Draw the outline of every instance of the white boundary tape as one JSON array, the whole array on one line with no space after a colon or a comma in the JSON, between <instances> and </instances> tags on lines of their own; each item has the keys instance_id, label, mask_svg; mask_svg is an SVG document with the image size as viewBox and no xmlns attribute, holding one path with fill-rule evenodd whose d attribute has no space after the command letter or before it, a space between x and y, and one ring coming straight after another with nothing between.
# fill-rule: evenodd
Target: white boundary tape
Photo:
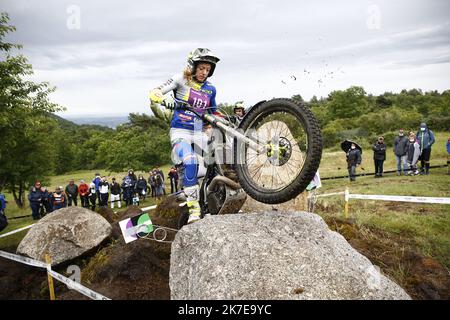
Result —
<instances>
[{"instance_id":1,"label":"white boundary tape","mask_svg":"<svg viewBox=\"0 0 450 320\"><path fill-rule=\"evenodd\" d=\"M346 192L338 192L334 193L320 194L316 194L315 196L316 198L320 197L324 197L338 195L342 195Z\"/></svg>"},{"instance_id":2,"label":"white boundary tape","mask_svg":"<svg viewBox=\"0 0 450 320\"><path fill-rule=\"evenodd\" d=\"M35 225L33 224L30 225L22 228L17 229L7 233L0 235L0 238L2 238L16 233L30 228Z\"/></svg>"},{"instance_id":3,"label":"white boundary tape","mask_svg":"<svg viewBox=\"0 0 450 320\"><path fill-rule=\"evenodd\" d=\"M75 290L84 295L94 300L112 300L108 298L85 287L79 283L63 276L60 274L54 271L49 268L47 268L48 273L54 278L61 282L65 284L70 288Z\"/></svg>"},{"instance_id":4,"label":"white boundary tape","mask_svg":"<svg viewBox=\"0 0 450 320\"><path fill-rule=\"evenodd\" d=\"M442 197L424 197L406 196L384 195L370 195L356 194L352 194L347 190L343 192L330 193L326 194L317 194L313 197L319 198L320 197L324 197L338 195L344 195L345 202L350 199L371 200L391 201L404 202L420 203L443 204L450 204L450 198Z\"/></svg>"},{"instance_id":5,"label":"white boundary tape","mask_svg":"<svg viewBox=\"0 0 450 320\"><path fill-rule=\"evenodd\" d=\"M32 266L43 268L47 268L47 264L41 261L36 260L29 258L13 254L8 252L2 251L0 251L0 256L12 260L25 264Z\"/></svg>"},{"instance_id":6,"label":"white boundary tape","mask_svg":"<svg viewBox=\"0 0 450 320\"><path fill-rule=\"evenodd\" d=\"M153 205L153 206L141 208L141 209L143 212L153 210L151 209L156 209L157 205Z\"/></svg>"},{"instance_id":7,"label":"white boundary tape","mask_svg":"<svg viewBox=\"0 0 450 320\"><path fill-rule=\"evenodd\" d=\"M32 266L43 268L48 270L47 271L52 277L65 284L70 288L77 291L82 294L92 299L97 300L112 300L108 298L85 287L79 283L67 278L60 274L52 270L50 265L41 261L36 260L22 256L3 251L0 251L0 256L18 262Z\"/></svg>"},{"instance_id":8,"label":"white boundary tape","mask_svg":"<svg viewBox=\"0 0 450 320\"><path fill-rule=\"evenodd\" d=\"M378 195L372 195L352 194L348 194L348 199L352 199L373 200L392 201L405 202L424 203L443 204L450 204L450 198L427 197L400 196Z\"/></svg>"}]
</instances>

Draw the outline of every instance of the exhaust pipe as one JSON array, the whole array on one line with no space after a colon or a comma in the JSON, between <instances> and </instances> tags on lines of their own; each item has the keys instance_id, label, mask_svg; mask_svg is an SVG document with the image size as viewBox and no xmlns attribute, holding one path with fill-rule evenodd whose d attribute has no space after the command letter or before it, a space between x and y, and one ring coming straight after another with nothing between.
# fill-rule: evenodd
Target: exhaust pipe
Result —
<instances>
[{"instance_id":1,"label":"exhaust pipe","mask_svg":"<svg viewBox=\"0 0 450 320\"><path fill-rule=\"evenodd\" d=\"M218 184L224 184L234 190L241 189L241 185L228 178L224 176L219 176L221 175L214 177L207 189L208 192L212 192Z\"/></svg>"}]
</instances>

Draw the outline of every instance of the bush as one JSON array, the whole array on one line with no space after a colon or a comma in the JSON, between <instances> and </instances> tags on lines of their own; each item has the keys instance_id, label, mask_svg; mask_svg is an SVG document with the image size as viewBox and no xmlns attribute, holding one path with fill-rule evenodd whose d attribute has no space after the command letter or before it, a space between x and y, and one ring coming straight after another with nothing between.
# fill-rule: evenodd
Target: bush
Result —
<instances>
[{"instance_id":1,"label":"bush","mask_svg":"<svg viewBox=\"0 0 450 320\"><path fill-rule=\"evenodd\" d=\"M370 134L369 133L366 128L360 127L356 127L358 128L348 130L344 130L338 133L338 136L340 140L355 140L363 138L368 136Z\"/></svg>"},{"instance_id":2,"label":"bush","mask_svg":"<svg viewBox=\"0 0 450 320\"><path fill-rule=\"evenodd\" d=\"M432 131L443 130L448 130L450 127L450 117L442 117L432 116L434 117L430 117L426 122L428 126Z\"/></svg>"}]
</instances>

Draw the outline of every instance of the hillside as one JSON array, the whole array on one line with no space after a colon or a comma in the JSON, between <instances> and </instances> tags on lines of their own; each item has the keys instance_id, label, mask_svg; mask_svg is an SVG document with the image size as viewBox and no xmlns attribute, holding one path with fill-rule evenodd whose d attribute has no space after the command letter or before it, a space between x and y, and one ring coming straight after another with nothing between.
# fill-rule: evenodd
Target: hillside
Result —
<instances>
[{"instance_id":1,"label":"hillside","mask_svg":"<svg viewBox=\"0 0 450 320\"><path fill-rule=\"evenodd\" d=\"M102 117L96 116L81 115L79 116L66 116L65 118L78 125L93 125L104 126L113 129L120 125L128 122L128 116L106 116Z\"/></svg>"}]
</instances>

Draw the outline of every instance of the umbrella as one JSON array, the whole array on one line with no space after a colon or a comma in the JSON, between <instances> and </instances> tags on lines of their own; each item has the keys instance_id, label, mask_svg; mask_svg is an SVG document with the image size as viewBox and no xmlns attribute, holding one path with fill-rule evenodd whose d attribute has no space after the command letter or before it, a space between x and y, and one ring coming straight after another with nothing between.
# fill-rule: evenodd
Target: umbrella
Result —
<instances>
[{"instance_id":1,"label":"umbrella","mask_svg":"<svg viewBox=\"0 0 450 320\"><path fill-rule=\"evenodd\" d=\"M362 148L355 142L351 140L346 140L341 143L341 148L344 152L348 152L351 147L352 142L354 145L355 143L356 148L360 150L360 151L362 155Z\"/></svg>"}]
</instances>

